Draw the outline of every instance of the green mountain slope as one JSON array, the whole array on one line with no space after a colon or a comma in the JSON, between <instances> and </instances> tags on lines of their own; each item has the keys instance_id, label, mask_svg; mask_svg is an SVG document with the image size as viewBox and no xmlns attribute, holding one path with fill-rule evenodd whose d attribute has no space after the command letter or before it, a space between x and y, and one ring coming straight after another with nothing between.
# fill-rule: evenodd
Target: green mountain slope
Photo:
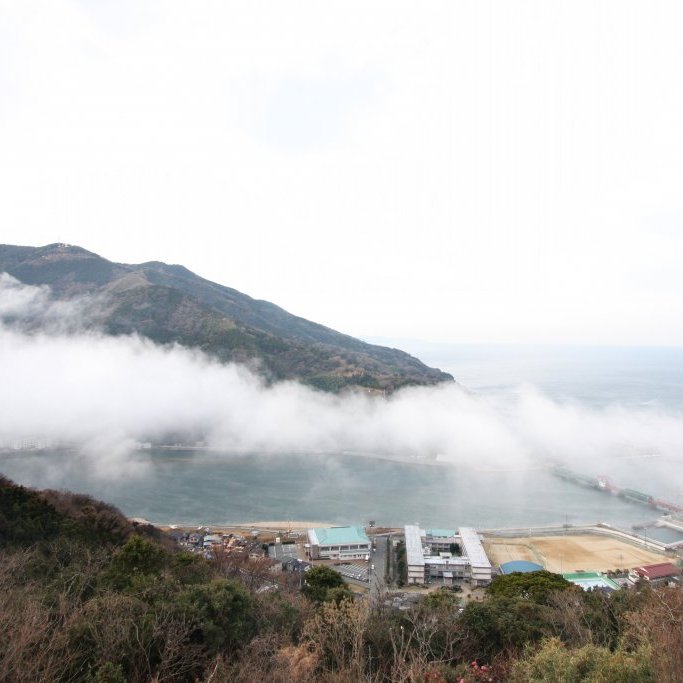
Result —
<instances>
[{"instance_id":1,"label":"green mountain slope","mask_svg":"<svg viewBox=\"0 0 683 683\"><path fill-rule=\"evenodd\" d=\"M319 388L335 391L350 385L379 390L392 390L409 384L433 384L454 379L450 375L425 365L417 359L399 350L370 344L294 315L269 302L256 300L234 289L203 279L182 266L153 262L134 265L114 263L77 246L54 244L38 248L0 244L0 269L29 285L49 285L56 299L70 299L87 294L101 296L102 306L92 322L111 335L137 333L159 343L177 343L202 350L224 361L248 362L270 379L297 379Z\"/></svg>"}]
</instances>

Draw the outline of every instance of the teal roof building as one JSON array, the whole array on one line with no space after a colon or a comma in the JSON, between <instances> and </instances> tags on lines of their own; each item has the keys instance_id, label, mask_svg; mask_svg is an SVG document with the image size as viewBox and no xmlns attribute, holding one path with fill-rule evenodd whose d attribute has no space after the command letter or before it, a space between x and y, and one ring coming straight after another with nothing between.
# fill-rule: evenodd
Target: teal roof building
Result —
<instances>
[{"instance_id":1,"label":"teal roof building","mask_svg":"<svg viewBox=\"0 0 683 683\"><path fill-rule=\"evenodd\" d=\"M371 544L362 526L348 526L346 527L314 528L308 530L308 554L311 559L364 559L369 556Z\"/></svg>"}]
</instances>

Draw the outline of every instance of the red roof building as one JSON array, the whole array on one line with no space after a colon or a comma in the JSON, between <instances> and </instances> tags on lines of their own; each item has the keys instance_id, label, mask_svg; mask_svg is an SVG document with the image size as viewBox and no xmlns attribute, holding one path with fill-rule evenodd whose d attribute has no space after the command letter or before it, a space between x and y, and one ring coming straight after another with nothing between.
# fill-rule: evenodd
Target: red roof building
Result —
<instances>
[{"instance_id":1,"label":"red roof building","mask_svg":"<svg viewBox=\"0 0 683 683\"><path fill-rule=\"evenodd\" d=\"M667 579L680 576L682 569L669 562L654 564L633 568L632 574L636 578L642 578L648 581L655 581Z\"/></svg>"}]
</instances>

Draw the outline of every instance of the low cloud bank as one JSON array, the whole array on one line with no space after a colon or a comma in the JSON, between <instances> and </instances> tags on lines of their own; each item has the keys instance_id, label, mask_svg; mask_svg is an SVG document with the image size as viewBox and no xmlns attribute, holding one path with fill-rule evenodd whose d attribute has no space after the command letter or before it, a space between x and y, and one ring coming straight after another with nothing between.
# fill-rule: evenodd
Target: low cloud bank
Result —
<instances>
[{"instance_id":1,"label":"low cloud bank","mask_svg":"<svg viewBox=\"0 0 683 683\"><path fill-rule=\"evenodd\" d=\"M679 460L683 441L683 417L679 414L615 407L597 410L577 404L555 403L531 387L523 388L514 403L472 396L454 384L405 389L385 400L358 394L335 396L317 392L290 381L268 386L248 368L234 364L222 365L198 352L178 347L161 347L139 337L110 337L95 332L87 333L76 322L92 302L67 304L51 301L48 289L23 286L5 275L0 277L0 444L35 437L78 446L78 465L110 477L122 470L136 441L165 441L171 435L189 435L206 440L211 447L228 452L282 454L305 451L320 452L353 451L401 456L410 455L438 456L458 464L487 468L527 467L539 456L585 462L653 451ZM36 321L46 323L36 330Z\"/></svg>"}]
</instances>

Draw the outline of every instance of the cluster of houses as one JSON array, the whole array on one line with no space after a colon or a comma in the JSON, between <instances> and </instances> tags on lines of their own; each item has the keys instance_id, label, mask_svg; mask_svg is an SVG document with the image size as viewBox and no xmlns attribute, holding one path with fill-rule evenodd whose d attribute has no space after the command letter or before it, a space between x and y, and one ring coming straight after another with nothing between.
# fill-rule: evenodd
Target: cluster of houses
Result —
<instances>
[{"instance_id":1,"label":"cluster of houses","mask_svg":"<svg viewBox=\"0 0 683 683\"><path fill-rule=\"evenodd\" d=\"M564 578L585 590L596 590L604 592L610 592L623 588L633 588L643 583L647 583L654 587L665 586L683 586L682 569L670 562L663 562L633 568L627 573L618 574L613 572L606 574L599 572L585 572L562 573Z\"/></svg>"},{"instance_id":2,"label":"cluster of houses","mask_svg":"<svg viewBox=\"0 0 683 683\"><path fill-rule=\"evenodd\" d=\"M607 573L595 571L579 571L561 574L565 579L585 590L595 590L603 592L610 592L623 588L631 588L643 583L648 583L654 587L665 586L683 586L683 570L669 561L655 564L636 567L629 571L618 574L613 572ZM541 565L532 562L517 560L503 563L498 570L502 574L510 574L516 572L526 573L544 569Z\"/></svg>"},{"instance_id":3,"label":"cluster of houses","mask_svg":"<svg viewBox=\"0 0 683 683\"><path fill-rule=\"evenodd\" d=\"M683 586L683 570L670 562L664 562L655 564L642 566L632 569L628 576L629 580L635 584L640 581L646 582L653 586L669 585L672 586Z\"/></svg>"},{"instance_id":4,"label":"cluster of houses","mask_svg":"<svg viewBox=\"0 0 683 683\"><path fill-rule=\"evenodd\" d=\"M181 547L190 552L201 553L207 557L212 557L219 551L225 554L229 554L239 552L241 555L245 553L263 555L259 544L253 539L247 539L243 535L235 533L226 534L214 533L208 528L202 528L192 532L173 530L171 535Z\"/></svg>"},{"instance_id":5,"label":"cluster of houses","mask_svg":"<svg viewBox=\"0 0 683 683\"><path fill-rule=\"evenodd\" d=\"M268 557L273 561L275 570L291 571L302 574L313 566L309 562L299 559L298 554L298 547L296 543L292 541L287 541L283 543L280 538L276 538L274 543L268 544Z\"/></svg>"},{"instance_id":6,"label":"cluster of houses","mask_svg":"<svg viewBox=\"0 0 683 683\"><path fill-rule=\"evenodd\" d=\"M262 559L267 558L271 561L270 572L287 571L302 573L310 569L311 563L298 559L297 545L293 542L282 543L281 538L276 538L274 543L262 544L257 538L257 533L248 538L241 534L232 532L228 534L212 533L209 527L205 527L192 532L177 530L171 530L170 535L184 550L194 553L199 553L208 559L216 557L219 553L223 556L238 555L247 555L252 559Z\"/></svg>"}]
</instances>

